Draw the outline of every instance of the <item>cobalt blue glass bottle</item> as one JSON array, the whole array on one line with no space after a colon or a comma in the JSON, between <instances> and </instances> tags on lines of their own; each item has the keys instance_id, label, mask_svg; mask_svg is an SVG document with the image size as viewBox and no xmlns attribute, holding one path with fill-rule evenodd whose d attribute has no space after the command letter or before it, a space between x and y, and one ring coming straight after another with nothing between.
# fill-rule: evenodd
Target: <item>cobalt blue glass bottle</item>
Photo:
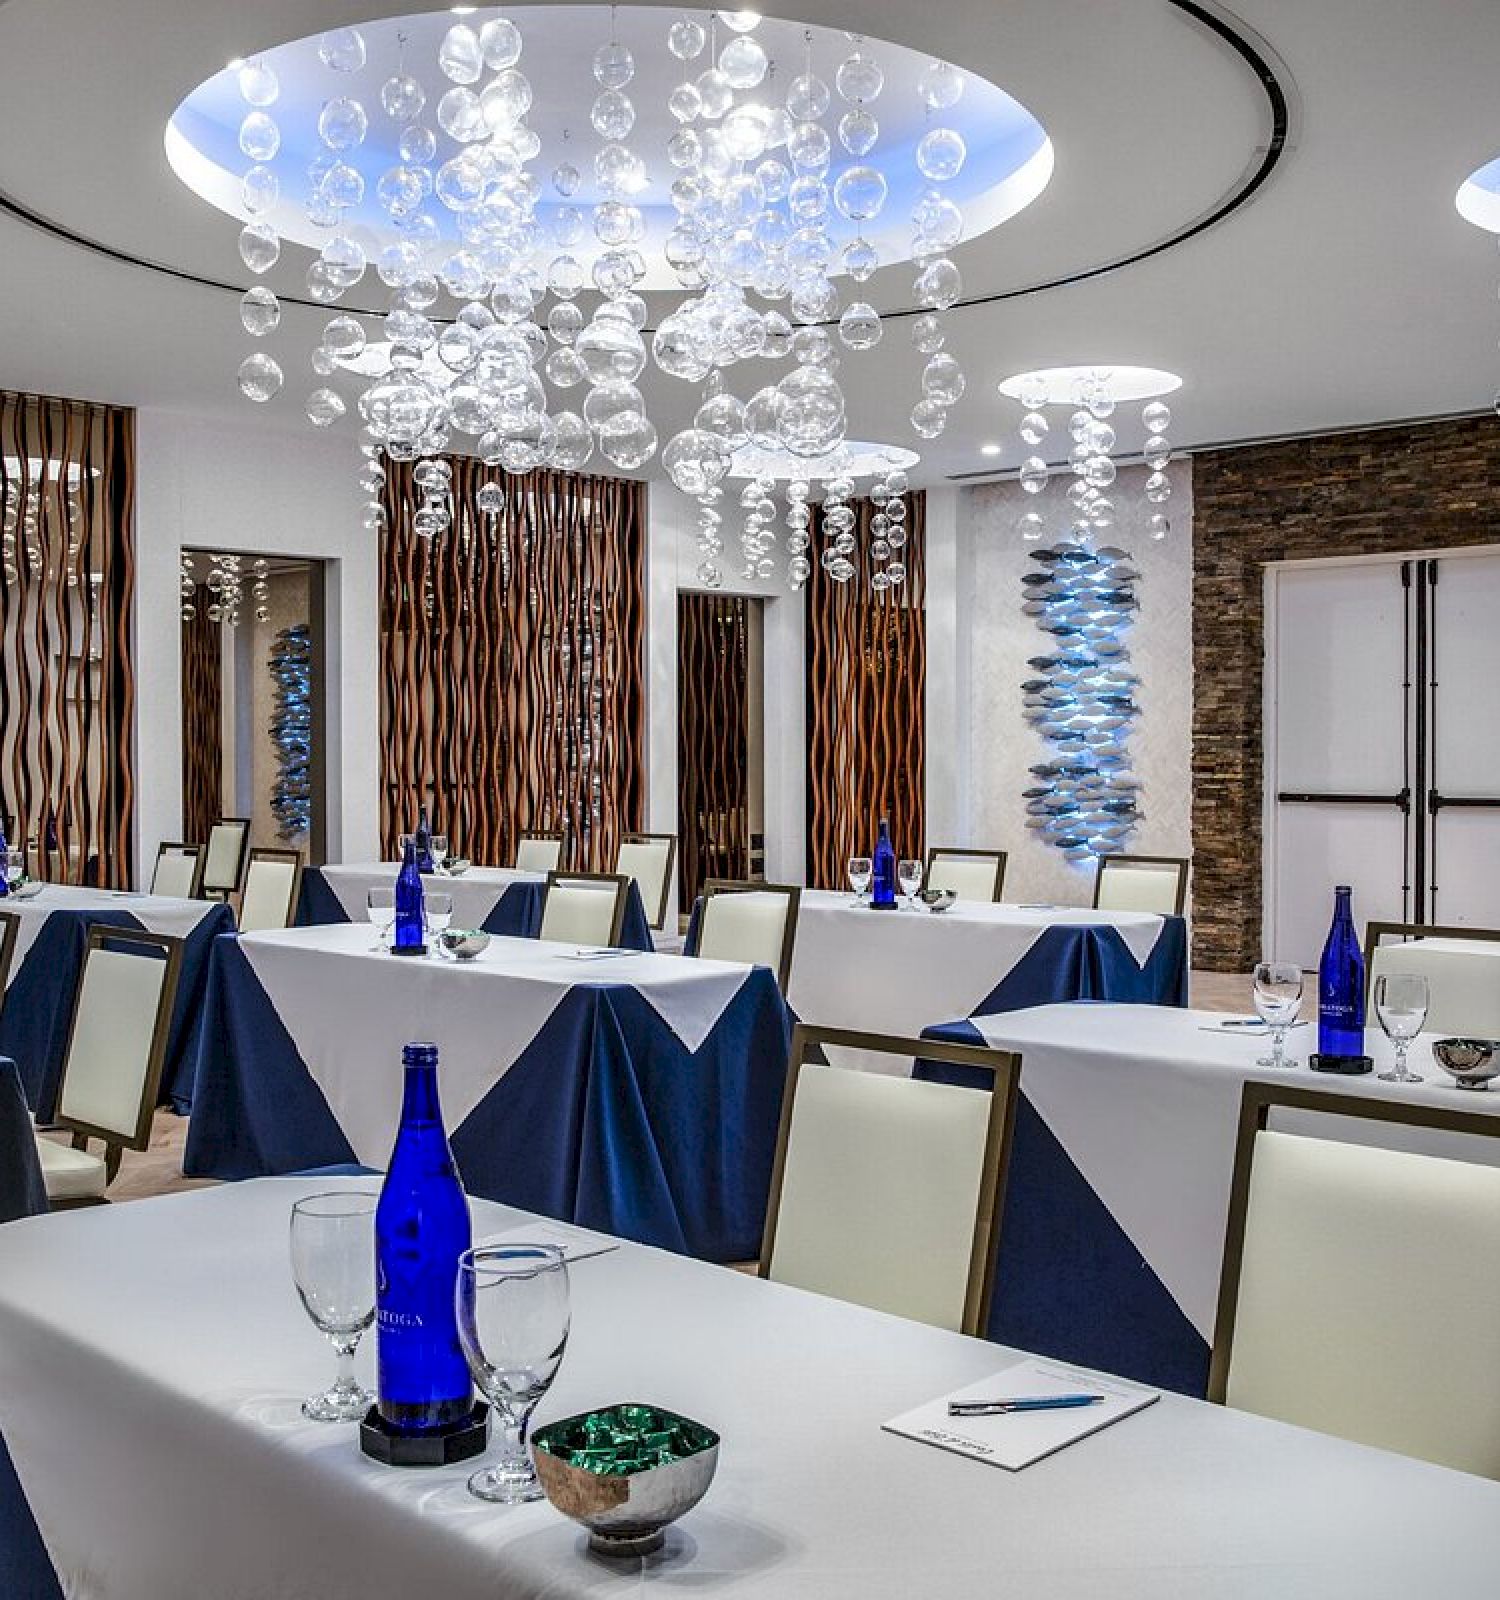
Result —
<instances>
[{"instance_id":1,"label":"cobalt blue glass bottle","mask_svg":"<svg viewBox=\"0 0 1500 1600\"><path fill-rule=\"evenodd\" d=\"M394 938L391 951L398 955L426 955L425 932L425 906L423 886L418 866L414 840L408 840L394 892L395 910Z\"/></svg>"},{"instance_id":2,"label":"cobalt blue glass bottle","mask_svg":"<svg viewBox=\"0 0 1500 1600\"><path fill-rule=\"evenodd\" d=\"M872 857L871 906L877 909L894 909L896 904L896 856L891 842L888 819L881 817L878 838Z\"/></svg>"},{"instance_id":3,"label":"cobalt blue glass bottle","mask_svg":"<svg viewBox=\"0 0 1500 1600\"><path fill-rule=\"evenodd\" d=\"M435 870L431 846L432 834L425 805L419 809L419 818L413 840L415 848L417 871L424 873L431 873Z\"/></svg>"},{"instance_id":4,"label":"cobalt blue glass bottle","mask_svg":"<svg viewBox=\"0 0 1500 1600\"><path fill-rule=\"evenodd\" d=\"M404 1092L400 1126L376 1210L377 1405L386 1427L400 1434L435 1434L464 1421L473 1409L472 1379L458 1338L455 1297L459 1256L472 1244L469 1209L443 1125L437 1087L438 1046L417 1041L403 1047Z\"/></svg>"},{"instance_id":5,"label":"cobalt blue glass bottle","mask_svg":"<svg viewBox=\"0 0 1500 1600\"><path fill-rule=\"evenodd\" d=\"M1365 965L1352 914L1350 886L1336 886L1334 916L1319 964L1319 1066L1326 1070L1355 1073L1369 1069L1364 1062L1365 984Z\"/></svg>"}]
</instances>

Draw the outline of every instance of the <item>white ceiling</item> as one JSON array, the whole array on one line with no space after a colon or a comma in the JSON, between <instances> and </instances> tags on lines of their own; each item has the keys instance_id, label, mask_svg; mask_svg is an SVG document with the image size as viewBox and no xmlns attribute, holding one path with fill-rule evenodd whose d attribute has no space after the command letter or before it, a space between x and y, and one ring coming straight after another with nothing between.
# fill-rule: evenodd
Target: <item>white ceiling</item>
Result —
<instances>
[{"instance_id":1,"label":"white ceiling","mask_svg":"<svg viewBox=\"0 0 1500 1600\"><path fill-rule=\"evenodd\" d=\"M1082 362L1147 364L1182 373L1185 386L1172 400L1174 445L1189 446L1484 410L1500 381L1494 240L1459 218L1452 197L1462 178L1500 149L1493 71L1500 58L1500 4L1478 0L1241 0L1234 16L1269 49L1296 103L1291 146L1254 200L1210 230L1155 257L1080 283L954 311L950 346L963 359L969 386L940 441L915 441L907 421L921 364L898 318L877 350L846 361L852 433L919 446L925 481L1014 465L1019 408L995 390L1015 370ZM1269 125L1265 97L1238 57L1166 0L927 0L799 0L803 19L862 31L957 61L1001 84L1040 118L1056 146L1057 169L1044 195L1007 225L959 248L966 297L998 295L1141 251L1211 209L1259 162ZM184 94L234 56L328 27L412 9L410 0L122 0L65 7L52 0L0 0L0 191L15 202L105 246L244 287L232 223L185 190L164 161L161 128ZM227 411L246 427L301 427L299 376L271 408L239 399L232 375L246 348L234 294L119 261L0 215L0 385L137 405ZM291 374L327 312L291 307L275 342ZM667 430L690 402L685 386L657 377L648 395ZM908 306L909 268L893 268L873 281L882 311ZM1005 444L1002 457L980 457L985 441Z\"/></svg>"}]
</instances>

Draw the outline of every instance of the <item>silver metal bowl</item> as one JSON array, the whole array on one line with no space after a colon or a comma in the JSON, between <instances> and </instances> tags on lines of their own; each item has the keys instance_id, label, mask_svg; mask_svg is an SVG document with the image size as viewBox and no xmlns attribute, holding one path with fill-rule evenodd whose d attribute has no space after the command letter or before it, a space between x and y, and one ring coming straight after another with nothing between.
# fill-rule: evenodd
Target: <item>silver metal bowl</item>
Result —
<instances>
[{"instance_id":1,"label":"silver metal bowl","mask_svg":"<svg viewBox=\"0 0 1500 1600\"><path fill-rule=\"evenodd\" d=\"M934 912L944 912L958 900L957 893L951 889L924 889L919 892L918 897L928 910Z\"/></svg>"},{"instance_id":2,"label":"silver metal bowl","mask_svg":"<svg viewBox=\"0 0 1500 1600\"><path fill-rule=\"evenodd\" d=\"M459 960L473 960L485 949L490 941L490 934L482 929L459 929L450 927L442 931L440 938L443 948Z\"/></svg>"},{"instance_id":3,"label":"silver metal bowl","mask_svg":"<svg viewBox=\"0 0 1500 1600\"><path fill-rule=\"evenodd\" d=\"M454 877L461 877L469 870L472 864L468 858L452 858L446 864L444 869L447 875Z\"/></svg>"},{"instance_id":4,"label":"silver metal bowl","mask_svg":"<svg viewBox=\"0 0 1500 1600\"><path fill-rule=\"evenodd\" d=\"M538 1478L552 1506L590 1530L589 1549L609 1557L640 1557L662 1548L665 1528L696 1506L712 1482L717 1467L719 1436L708 1427L657 1407L631 1403L583 1413L537 1430L531 1439Z\"/></svg>"},{"instance_id":5,"label":"silver metal bowl","mask_svg":"<svg viewBox=\"0 0 1500 1600\"><path fill-rule=\"evenodd\" d=\"M1446 1038L1435 1041L1432 1047L1433 1058L1455 1081L1457 1088L1485 1091L1490 1081L1500 1075L1500 1042L1480 1039Z\"/></svg>"}]
</instances>

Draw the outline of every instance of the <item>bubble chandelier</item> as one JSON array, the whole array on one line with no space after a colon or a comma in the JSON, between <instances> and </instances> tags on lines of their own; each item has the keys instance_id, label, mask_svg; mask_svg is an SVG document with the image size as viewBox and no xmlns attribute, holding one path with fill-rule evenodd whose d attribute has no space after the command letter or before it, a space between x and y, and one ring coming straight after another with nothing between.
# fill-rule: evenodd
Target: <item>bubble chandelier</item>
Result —
<instances>
[{"instance_id":1,"label":"bubble chandelier","mask_svg":"<svg viewBox=\"0 0 1500 1600\"><path fill-rule=\"evenodd\" d=\"M921 360L910 419L918 437L937 438L966 386L960 362L946 349L945 316L963 292L953 250L966 233L961 184L968 146L950 115L974 79L950 63L933 60L903 86L920 100L883 143L880 122L887 75L881 47L850 33L835 67L816 61L811 28L788 60L786 24L776 58L753 11L680 14L661 27L660 49L676 64L662 117L639 115L636 55L609 10L607 34L576 62L580 117L544 151L522 24L498 11L454 16L430 61L402 45L394 72L371 72L364 31L346 26L319 38L316 143L278 122L278 51L236 64L242 263L261 278L281 261L286 201L295 193L320 242L306 272L307 297L332 311L309 355L315 381L303 401L309 423L328 428L353 408L363 424L365 526L380 532L385 462L417 461L417 532L436 537L450 525L448 449L469 450L500 472L584 468L592 459L631 473L657 458L670 482L696 501L701 582L722 583L724 500L735 452L747 446L806 463L825 462L845 445L849 414L841 364L880 343L887 328L864 288L879 266L912 262L912 341ZM785 575L799 586L815 558L841 583L858 570L839 523L855 484L847 471L826 476L828 547L811 552L806 504L814 475L789 473ZM769 577L777 542L775 505L759 477L740 495L740 552L746 573ZM648 367L692 391L691 422L661 439L640 386ZM239 363L238 387L250 401L271 402L288 382L281 362L262 344ZM239 308L245 334L265 342L283 322L279 296L263 281L247 288ZM670 223L654 230L639 203L654 174L670 178ZM1052 155L1038 124L1038 140L1014 212L1045 184ZM384 313L335 309L343 295L376 279L389 297ZM893 246L887 204L898 191L909 208L907 244ZM665 282L678 288L652 328L643 292ZM902 579L890 552L867 563L888 585ZM395 157L376 171L369 151L394 135ZM903 474L880 469L874 485L886 501ZM280 170L292 150L314 150L295 173Z\"/></svg>"}]
</instances>

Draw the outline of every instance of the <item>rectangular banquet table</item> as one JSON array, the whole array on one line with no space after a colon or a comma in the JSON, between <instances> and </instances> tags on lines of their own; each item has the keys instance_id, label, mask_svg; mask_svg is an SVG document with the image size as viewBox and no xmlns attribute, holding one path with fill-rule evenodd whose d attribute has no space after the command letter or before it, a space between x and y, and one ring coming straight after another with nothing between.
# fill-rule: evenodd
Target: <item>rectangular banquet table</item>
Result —
<instances>
[{"instance_id":1,"label":"rectangular banquet table","mask_svg":"<svg viewBox=\"0 0 1500 1600\"><path fill-rule=\"evenodd\" d=\"M546 875L516 869L473 866L460 875L423 874L424 891L445 891L453 896L453 927L480 928L492 934L535 938L540 926ZM401 864L393 863L332 864L304 870L297 920L301 927L367 921L367 892L371 887L393 887ZM652 936L637 886L630 884L620 942L625 949L652 950Z\"/></svg>"},{"instance_id":2,"label":"rectangular banquet table","mask_svg":"<svg viewBox=\"0 0 1500 1600\"><path fill-rule=\"evenodd\" d=\"M669 1532L666 1552L644 1564L590 1558L580 1529L543 1501L517 1508L480 1504L463 1487L473 1466L400 1472L360 1456L353 1426L304 1423L298 1401L329 1380L333 1355L295 1300L286 1253L289 1205L320 1184L283 1178L24 1221L0 1227L0 1429L67 1592L95 1600L372 1600L417 1595L453 1600L582 1600L647 1590L732 1600L1249 1600L1493 1600L1500 1563L1500 1484L1174 1395L1017 1474L881 1432L881 1423L928 1399L999 1372L1016 1352L633 1244L573 1266L571 1342L538 1422L628 1398L663 1404L722 1433L718 1475L702 1503ZM476 1235L525 1224L523 1215L476 1202ZM368 1334L356 1360L366 1382L374 1370Z\"/></svg>"},{"instance_id":3,"label":"rectangular banquet table","mask_svg":"<svg viewBox=\"0 0 1500 1600\"><path fill-rule=\"evenodd\" d=\"M1290 1030L1287 1048L1295 1069L1261 1069L1255 1062L1270 1049L1264 1032L1222 1028L1224 1014L1139 1005L1075 1004L975 1017L930 1028L925 1036L950 1042L986 1043L1022 1054L1021 1087L988 1336L1195 1395L1206 1390L1242 1085L1250 1078L1341 1094L1368 1095L1500 1114L1500 1094L1458 1091L1431 1059L1431 1038L1414 1041L1410 1061L1427 1082L1411 1086L1313 1072L1305 1063L1317 1037L1313 1025ZM1309 1125L1325 1136L1391 1142L1391 1130L1324 1118ZM1383 1072L1392 1060L1392 1048L1377 1028L1366 1033L1366 1048ZM1401 1142L1457 1154L1482 1154L1437 1134ZM962 1083L965 1070L923 1061L918 1075Z\"/></svg>"},{"instance_id":4,"label":"rectangular banquet table","mask_svg":"<svg viewBox=\"0 0 1500 1600\"><path fill-rule=\"evenodd\" d=\"M191 1077L197 1053L197 1032L210 952L215 937L236 927L232 910L224 903L49 884L33 897L0 899L0 908L17 913L21 923L0 1025L0 1053L16 1059L31 1107L44 1122L54 1114L76 990L90 927L97 925L138 928L183 939L183 956L162 1078L161 1098L184 1110L191 1093Z\"/></svg>"},{"instance_id":5,"label":"rectangular banquet table","mask_svg":"<svg viewBox=\"0 0 1500 1600\"><path fill-rule=\"evenodd\" d=\"M384 1167L400 1115L402 1044L428 1038L440 1046L440 1092L456 1158L471 1192L658 1245L715 1259L740 1260L758 1253L788 1053L789 1023L774 977L768 968L634 952L578 960L575 947L532 939L498 938L473 962L399 957L371 950L368 926L334 926L253 934L219 942L212 959L185 1172L239 1179L351 1162Z\"/></svg>"}]
</instances>

